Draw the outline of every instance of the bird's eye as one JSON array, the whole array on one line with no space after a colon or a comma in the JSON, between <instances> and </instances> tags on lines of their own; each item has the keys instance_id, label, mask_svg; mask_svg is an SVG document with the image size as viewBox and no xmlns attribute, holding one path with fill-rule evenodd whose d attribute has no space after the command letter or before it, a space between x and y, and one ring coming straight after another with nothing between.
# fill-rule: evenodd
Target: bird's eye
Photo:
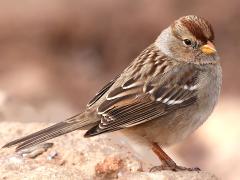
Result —
<instances>
[{"instance_id":1,"label":"bird's eye","mask_svg":"<svg viewBox=\"0 0 240 180\"><path fill-rule=\"evenodd\" d=\"M193 45L192 44L191 40L187 39L184 39L183 41L184 45L189 46Z\"/></svg>"}]
</instances>

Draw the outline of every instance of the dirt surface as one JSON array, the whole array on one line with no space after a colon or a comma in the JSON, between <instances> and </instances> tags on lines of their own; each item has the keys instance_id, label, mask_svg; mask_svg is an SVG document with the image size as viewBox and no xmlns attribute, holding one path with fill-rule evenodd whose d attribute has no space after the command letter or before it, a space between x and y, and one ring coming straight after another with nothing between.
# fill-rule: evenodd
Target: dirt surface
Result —
<instances>
[{"instance_id":1,"label":"dirt surface","mask_svg":"<svg viewBox=\"0 0 240 180\"><path fill-rule=\"evenodd\" d=\"M59 179L77 179L78 177L82 177L82 179L105 178L115 178L127 173L141 171L142 169L140 161L135 158L132 154L122 147L111 141L111 139L105 137L104 135L99 137L86 139L82 137L83 132L79 131L66 135L65 135L52 141L54 145L41 154L33 158L30 157L31 155L21 152L14 153L14 148L2 149L0 153L1 171L0 169L1 178L17 179L27 177L25 178L52 179L50 178ZM32 129L39 129L47 126L47 124L33 123L1 123L1 127L6 127L4 131L1 131L1 144L9 140L23 135L32 131ZM7 136L6 134L11 134L11 136Z\"/></svg>"},{"instance_id":2,"label":"dirt surface","mask_svg":"<svg viewBox=\"0 0 240 180\"><path fill-rule=\"evenodd\" d=\"M81 173L87 172L86 174L92 177L96 175L101 177L105 177L104 172L111 173L120 171L117 169L124 169L118 175L124 172L132 174L142 172L140 171L148 172L151 167L155 165L159 165L159 161L149 149L141 158L137 153L123 143L123 137L115 138L110 134L103 135L87 139L81 138L84 132L78 131L60 137L50 141L55 145L39 156L36 155L45 149L43 147L38 151L22 158L19 154L14 154L14 148L6 149L0 149L0 165L1 163L0 174L3 176L10 176L12 180L14 173L16 177L37 172L37 169L41 168L49 169L53 168L54 171L47 171L46 173L66 171L67 174L71 172L70 169L74 172ZM220 101L214 112L206 123L192 135L182 142L172 147L167 147L163 149L180 165L188 167L198 167L205 171L211 172L221 178L235 180L239 175L239 144L238 140L240 136L237 127L239 127L239 117L238 108L240 104L238 98L221 98ZM41 129L71 116L79 112L72 109L67 102L57 101L59 100L49 102L41 106L37 106L12 99L2 92L0 95L0 115L1 119L0 124L0 147L10 141ZM126 162L126 159L133 163L134 168ZM34 159L28 158L30 156L38 156ZM150 160L154 160L150 165ZM134 171L129 169L135 169Z\"/></svg>"},{"instance_id":3,"label":"dirt surface","mask_svg":"<svg viewBox=\"0 0 240 180\"><path fill-rule=\"evenodd\" d=\"M0 171L0 179L70 179L140 179L209 179L217 179L216 177L206 172L174 172L168 171L149 173L148 165L136 158L128 148L118 144L104 135L87 139L82 137L83 133L82 131L77 131L51 141L55 144L47 149L41 148L36 148L31 154L22 151L15 153L14 148L0 149L0 162L1 166ZM50 124L42 123L33 123L1 122L0 126L5 128L0 133L0 143L1 145L10 140L30 132L34 129L39 129L45 127Z\"/></svg>"}]
</instances>

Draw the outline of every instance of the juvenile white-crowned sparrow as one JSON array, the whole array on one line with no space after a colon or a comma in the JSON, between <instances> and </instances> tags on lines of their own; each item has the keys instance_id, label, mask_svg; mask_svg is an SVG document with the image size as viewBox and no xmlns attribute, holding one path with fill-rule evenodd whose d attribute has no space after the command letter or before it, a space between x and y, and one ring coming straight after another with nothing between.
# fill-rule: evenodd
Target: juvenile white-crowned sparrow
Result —
<instances>
[{"instance_id":1,"label":"juvenile white-crowned sparrow","mask_svg":"<svg viewBox=\"0 0 240 180\"><path fill-rule=\"evenodd\" d=\"M148 47L119 75L102 88L88 104L85 111L73 117L47 128L8 143L3 147L9 147L13 145L18 145L16 149L18 151L67 133L76 130L88 130L83 137L89 137L109 132L120 130L135 140L149 145L163 163L161 169L170 169L174 170L185 169L177 165L159 146L170 145L183 139L193 132L208 118L217 102L220 92L222 77L221 67L219 63L219 59L214 44L214 33L210 24L204 19L190 14L175 21L159 35L155 42Z\"/></svg>"}]
</instances>

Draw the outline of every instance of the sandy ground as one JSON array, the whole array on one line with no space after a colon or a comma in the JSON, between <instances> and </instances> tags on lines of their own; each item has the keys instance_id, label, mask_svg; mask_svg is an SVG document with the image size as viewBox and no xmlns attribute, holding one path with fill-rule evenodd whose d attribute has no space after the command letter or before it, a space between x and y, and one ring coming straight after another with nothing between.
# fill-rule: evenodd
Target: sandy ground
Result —
<instances>
[{"instance_id":1,"label":"sandy ground","mask_svg":"<svg viewBox=\"0 0 240 180\"><path fill-rule=\"evenodd\" d=\"M47 149L37 148L32 152L30 154L22 151L15 153L14 148L6 149L1 149L0 154L0 161L1 165L0 172L0 179L85 179L163 179L217 179L215 176L204 171L200 172L178 172L166 171L149 173L149 165L142 161L136 158L128 148L111 140L107 135L86 139L82 137L83 133L81 130L55 139L53 146ZM38 129L50 124L42 123L28 123L6 122L0 122L1 127L6 127L0 133L0 145L12 139L23 135L30 132L34 129Z\"/></svg>"},{"instance_id":2,"label":"sandy ground","mask_svg":"<svg viewBox=\"0 0 240 180\"><path fill-rule=\"evenodd\" d=\"M115 138L112 138L110 134L103 135L88 139L82 138L83 131L78 131L62 136L48 142L54 142L54 146L35 158L23 157L22 154L14 154L14 148L0 150L1 173L1 178L5 177L18 179L20 177L37 177L40 173L44 172L44 177L51 179L51 177L76 178L80 175L87 179L96 178L103 178L107 177L112 178L128 177L128 175L138 173L144 176L147 174L141 174L142 171L147 172L154 165L159 165L158 161L150 163L146 160L153 156L150 152L145 152L145 159L139 159L130 148ZM240 145L238 140L240 136L237 127L239 127L239 117L238 110L239 104L237 99L223 98L208 121L190 137L181 143L165 149L180 165L184 165L190 167L199 167L203 170L208 171L224 179L236 179L239 175L239 162L240 158L238 152ZM64 105L59 102L53 102L39 109L33 106L12 101L6 100L6 98L2 98L1 105L1 116L3 120L0 123L1 128L0 135L0 145L2 146L7 142L50 125L57 119L63 119L69 114L74 113L70 106ZM34 123L32 119L36 120Z\"/></svg>"}]
</instances>

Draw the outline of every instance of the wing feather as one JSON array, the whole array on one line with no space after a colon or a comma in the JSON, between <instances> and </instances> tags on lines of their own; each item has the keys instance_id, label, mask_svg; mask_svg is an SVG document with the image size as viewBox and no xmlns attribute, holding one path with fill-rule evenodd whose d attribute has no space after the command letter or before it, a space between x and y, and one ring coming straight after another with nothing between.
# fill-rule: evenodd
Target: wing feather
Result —
<instances>
[{"instance_id":1,"label":"wing feather","mask_svg":"<svg viewBox=\"0 0 240 180\"><path fill-rule=\"evenodd\" d=\"M87 105L88 109L89 108L103 96L112 86L115 82L116 80L119 76L118 74L118 76L105 85L93 98L94 99L91 99Z\"/></svg>"},{"instance_id":2,"label":"wing feather","mask_svg":"<svg viewBox=\"0 0 240 180\"><path fill-rule=\"evenodd\" d=\"M88 119L88 112L85 112L72 117L64 121L58 123L49 127L21 138L15 140L10 142L3 146L3 148L8 147L15 146L13 145L18 145L16 149L16 151L27 148L40 143L59 136L73 131L82 128L86 127L84 126L90 126L88 125L93 124L92 127L94 126L94 121Z\"/></svg>"},{"instance_id":3,"label":"wing feather","mask_svg":"<svg viewBox=\"0 0 240 180\"><path fill-rule=\"evenodd\" d=\"M88 131L85 135L85 137L93 136L99 134L106 132L110 132L124 128L137 125L157 118L163 116L176 110L190 105L197 101L197 91L198 75L196 67L187 64L183 66L174 67L173 71L169 72L165 74L161 74L157 77L148 81L144 83L146 84L141 83L145 81L138 79L132 80L127 81L127 86L124 88L120 87L116 90L112 89L114 93L109 93L114 95L115 99L107 99L100 105L101 109L101 120L98 125ZM131 92L133 87L135 87L134 91L129 97L128 91ZM134 84L144 84L140 86L131 86L131 83ZM189 88L194 86L197 88ZM122 100L125 103L121 103ZM108 106L104 105L108 103Z\"/></svg>"},{"instance_id":4,"label":"wing feather","mask_svg":"<svg viewBox=\"0 0 240 180\"><path fill-rule=\"evenodd\" d=\"M23 149L67 133L79 129L92 127L86 132L85 137L97 135L102 133L115 131L121 129L137 125L158 118L187 106L191 105L197 101L198 81L198 72L200 71L194 64L179 64L166 60L167 57L160 52L154 45L152 45L144 51L139 56L129 67L125 69L122 75L117 77L104 86L88 104L85 112L50 127L11 142L5 145L4 147L9 147L13 145L18 145L17 150Z\"/></svg>"}]
</instances>

